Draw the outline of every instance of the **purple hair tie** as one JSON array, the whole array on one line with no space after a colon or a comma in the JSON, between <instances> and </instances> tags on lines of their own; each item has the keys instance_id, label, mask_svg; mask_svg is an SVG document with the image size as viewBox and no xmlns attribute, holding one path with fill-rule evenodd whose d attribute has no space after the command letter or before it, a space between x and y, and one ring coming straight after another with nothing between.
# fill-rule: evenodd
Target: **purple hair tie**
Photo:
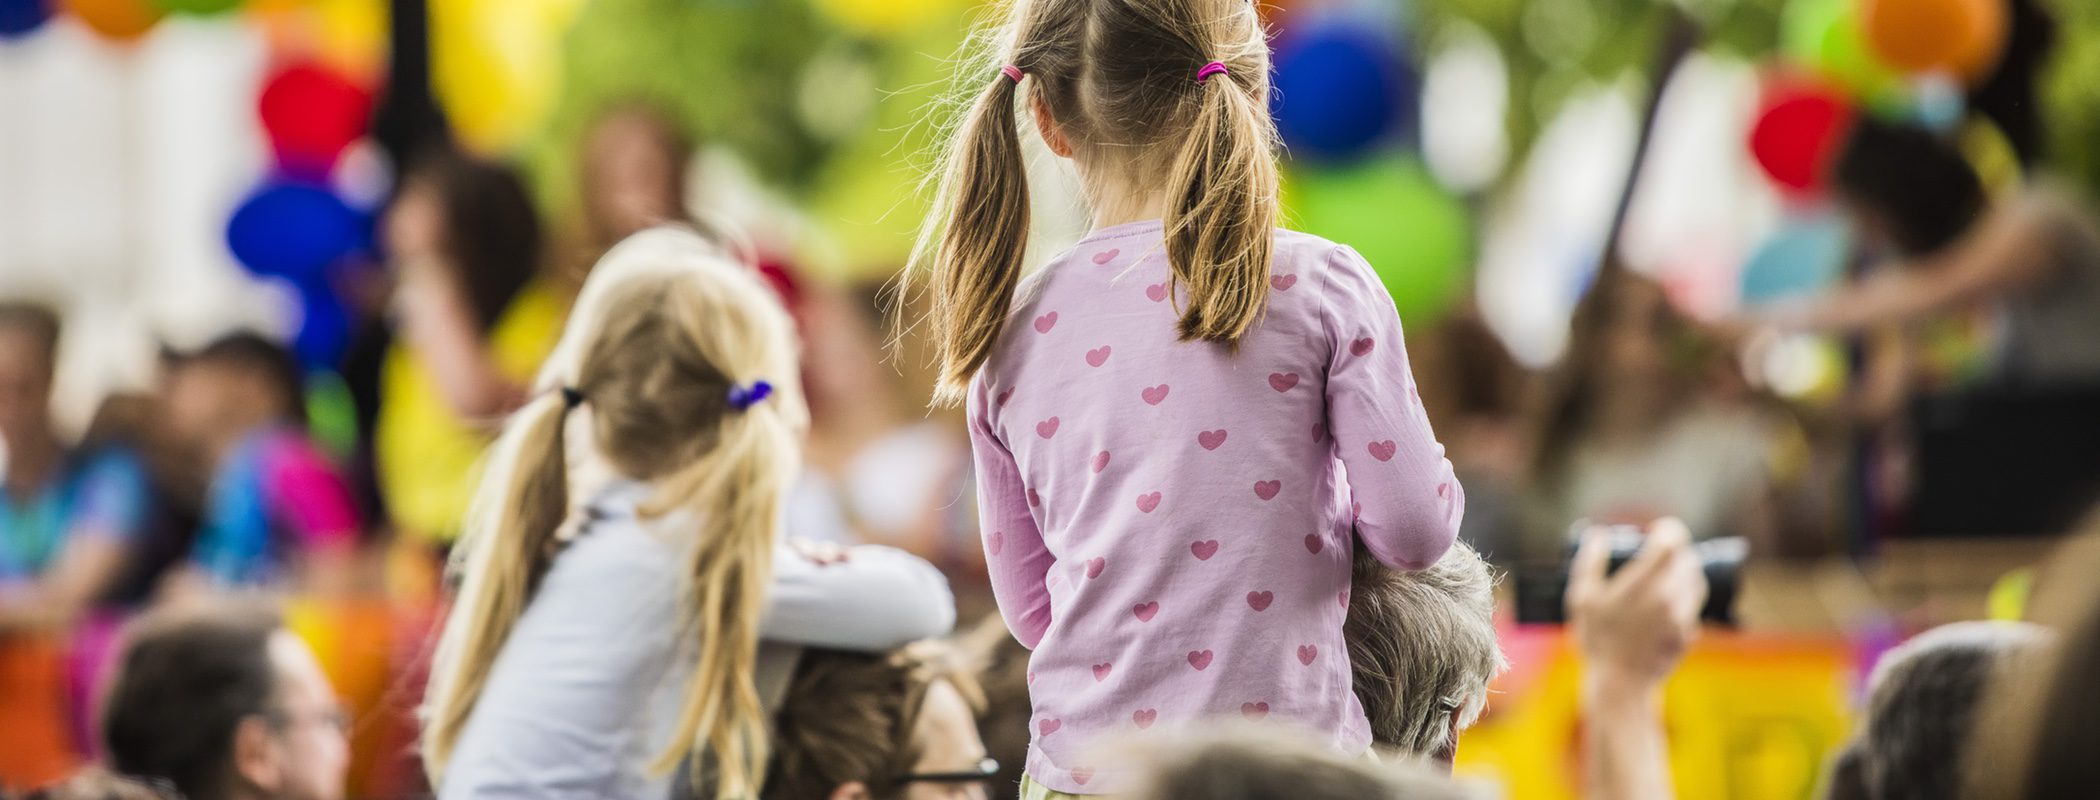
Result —
<instances>
[{"instance_id":1,"label":"purple hair tie","mask_svg":"<svg viewBox=\"0 0 2100 800\"><path fill-rule=\"evenodd\" d=\"M1209 77L1216 74L1221 74L1228 71L1226 65L1221 61L1210 61L1199 70L1196 81L1200 84L1206 82Z\"/></svg>"},{"instance_id":2,"label":"purple hair tie","mask_svg":"<svg viewBox=\"0 0 2100 800\"><path fill-rule=\"evenodd\" d=\"M740 386L734 385L730 388L727 399L728 404L737 411L742 412L764 400L772 393L773 387L770 383L764 380L758 380L747 386Z\"/></svg>"},{"instance_id":3,"label":"purple hair tie","mask_svg":"<svg viewBox=\"0 0 2100 800\"><path fill-rule=\"evenodd\" d=\"M1006 78L1010 79L1017 84L1023 81L1025 74L1021 69L1014 65L1009 64L1001 67L1000 71Z\"/></svg>"}]
</instances>

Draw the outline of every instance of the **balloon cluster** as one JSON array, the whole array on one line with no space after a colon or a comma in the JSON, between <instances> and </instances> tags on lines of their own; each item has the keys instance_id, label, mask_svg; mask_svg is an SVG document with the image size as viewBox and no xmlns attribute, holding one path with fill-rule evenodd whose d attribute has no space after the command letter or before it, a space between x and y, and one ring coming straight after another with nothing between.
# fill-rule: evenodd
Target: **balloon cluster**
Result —
<instances>
[{"instance_id":1,"label":"balloon cluster","mask_svg":"<svg viewBox=\"0 0 2100 800\"><path fill-rule=\"evenodd\" d=\"M1274 48L1275 91L1271 109L1288 155L1283 196L1290 225L1353 246L1378 272L1404 317L1412 323L1438 317L1464 290L1471 239L1467 209L1461 201L1436 183L1417 153L1421 81L1401 21L1378 3L1345 3L1338 7L1286 9L1271 21L1281 29Z\"/></svg>"},{"instance_id":2,"label":"balloon cluster","mask_svg":"<svg viewBox=\"0 0 2100 800\"><path fill-rule=\"evenodd\" d=\"M224 13L241 5L242 0L0 0L0 39L17 38L39 29L57 12L65 14L108 41L122 43L134 41L142 37L170 13L193 15L212 15Z\"/></svg>"}]
</instances>

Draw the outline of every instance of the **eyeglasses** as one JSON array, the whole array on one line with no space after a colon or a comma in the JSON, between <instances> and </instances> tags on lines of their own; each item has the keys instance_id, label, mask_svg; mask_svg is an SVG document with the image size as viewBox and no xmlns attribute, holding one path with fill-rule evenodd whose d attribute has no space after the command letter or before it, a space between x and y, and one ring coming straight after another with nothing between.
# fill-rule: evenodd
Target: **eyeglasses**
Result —
<instances>
[{"instance_id":1,"label":"eyeglasses","mask_svg":"<svg viewBox=\"0 0 2100 800\"><path fill-rule=\"evenodd\" d=\"M985 781L996 776L1000 768L999 762L995 759L987 757L980 760L973 770L957 771L937 773L917 773L900 776L894 780L900 785L918 782L951 783L964 783Z\"/></svg>"}]
</instances>

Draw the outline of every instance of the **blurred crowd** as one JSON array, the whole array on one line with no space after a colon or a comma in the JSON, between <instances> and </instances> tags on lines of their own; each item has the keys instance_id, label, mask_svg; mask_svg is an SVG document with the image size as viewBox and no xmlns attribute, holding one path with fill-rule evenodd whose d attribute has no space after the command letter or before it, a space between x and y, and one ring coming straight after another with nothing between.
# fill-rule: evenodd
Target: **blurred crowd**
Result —
<instances>
[{"instance_id":1,"label":"blurred crowd","mask_svg":"<svg viewBox=\"0 0 2100 800\"><path fill-rule=\"evenodd\" d=\"M33 298L0 298L0 785L42 786L42 797L340 797L351 784L351 735L365 758L353 793L403 797L430 791L407 756L452 550L501 419L563 387L536 384L592 263L634 234L669 223L694 227L757 268L800 334L799 382L810 412L805 466L787 496L785 530L814 562L848 560L849 546L884 545L916 556L945 576L962 633L856 650L804 648L772 687L769 798L1012 796L1028 734L1026 655L991 614L966 435L954 410L924 408L933 386L927 349L904 322L917 314L883 283L834 283L800 271L774 231L726 222L690 201L694 144L666 117L638 105L610 109L584 138L581 208L551 225L512 168L439 147L407 159L382 221L382 257L360 294L359 333L340 367L354 402L356 436L327 441L310 426L307 375L282 341L235 329L197 348L164 350L153 386L107 397L78 436L59 429L50 401L66 319ZM1545 372L1523 368L1470 307L1408 332L1421 394L1471 499L1458 549L1417 574L1359 563L1347 631L1357 686L1386 763L1347 762L1248 730L1132 755L1148 766L1147 798L1471 797L1444 776L1503 665L1495 618L1568 622L1585 660L1586 760L1593 797L1654 798L1672 793L1655 695L1706 619L1734 622L1709 596L1734 591L1733 565L1859 555L1904 536L2067 534L2095 500L2100 468L2065 443L2094 442L2100 385L2100 226L2077 190L2043 181L1991 195L1953 147L1920 130L1862 121L1835 162L1835 192L1861 237L1857 279L1821 297L1714 321L1684 313L1661 284L1607 261L1575 310L1565 359ZM1930 630L1880 661L1858 737L1833 768L1827 797L2084 797L2100 784L2089 760L2100 605L2089 580L2094 532L2072 542L2038 578L2030 623L1973 623ZM340 687L290 627L283 600L324 604L378 600L395 639L369 644L380 681ZM1765 370L1801 331L1844 333L1858 379L1836 403L1802 405L1772 392ZM1989 318L1987 369L1949 376L1921 356L1934 324ZM1647 531L1638 555L1612 552L1612 532Z\"/></svg>"}]
</instances>

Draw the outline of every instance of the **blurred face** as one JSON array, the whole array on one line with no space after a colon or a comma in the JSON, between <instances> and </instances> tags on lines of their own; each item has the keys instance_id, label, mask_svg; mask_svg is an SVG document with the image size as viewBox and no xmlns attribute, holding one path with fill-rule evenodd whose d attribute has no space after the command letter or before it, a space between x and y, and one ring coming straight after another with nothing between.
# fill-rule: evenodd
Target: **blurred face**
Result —
<instances>
[{"instance_id":1,"label":"blurred face","mask_svg":"<svg viewBox=\"0 0 2100 800\"><path fill-rule=\"evenodd\" d=\"M48 431L49 398L53 379L53 364L44 343L34 334L0 327L0 440L19 441Z\"/></svg>"},{"instance_id":2,"label":"blurred face","mask_svg":"<svg viewBox=\"0 0 2100 800\"><path fill-rule=\"evenodd\" d=\"M444 229L445 223L443 209L435 193L422 184L410 183L397 197L387 211L383 224L383 235L387 253L398 268L411 268L436 262L445 257Z\"/></svg>"},{"instance_id":3,"label":"blurred face","mask_svg":"<svg viewBox=\"0 0 2100 800\"><path fill-rule=\"evenodd\" d=\"M610 242L654 225L683 218L682 171L688 154L672 150L671 138L656 121L639 114L617 114L601 121L586 142L584 157L585 211L601 237Z\"/></svg>"},{"instance_id":4,"label":"blurred face","mask_svg":"<svg viewBox=\"0 0 2100 800\"><path fill-rule=\"evenodd\" d=\"M1603 344L1606 350L1604 362L1611 377L1616 380L1644 380L1656 377L1668 367L1666 344L1667 311L1666 300L1658 289L1647 283L1625 282L1612 299L1612 317Z\"/></svg>"},{"instance_id":5,"label":"blurred face","mask_svg":"<svg viewBox=\"0 0 2100 800\"><path fill-rule=\"evenodd\" d=\"M911 771L916 775L933 775L974 772L986 755L986 749L980 737L972 710L962 694L945 680L930 685L912 735L915 748L922 755ZM905 786L901 796L905 800L984 800L987 796L986 782L914 781Z\"/></svg>"},{"instance_id":6,"label":"blurred face","mask_svg":"<svg viewBox=\"0 0 2100 800\"><path fill-rule=\"evenodd\" d=\"M194 362L173 367L165 379L164 400L169 433L177 439L188 444L202 444L233 427L244 426L245 421L270 417L279 402L276 397L277 390L265 381L233 365L208 362Z\"/></svg>"},{"instance_id":7,"label":"blurred face","mask_svg":"<svg viewBox=\"0 0 2100 800\"><path fill-rule=\"evenodd\" d=\"M313 653L300 639L286 631L278 631L271 643L271 657L277 668L282 716L282 756L278 796L287 800L337 800L343 796L349 750L343 713L332 687Z\"/></svg>"}]
</instances>

